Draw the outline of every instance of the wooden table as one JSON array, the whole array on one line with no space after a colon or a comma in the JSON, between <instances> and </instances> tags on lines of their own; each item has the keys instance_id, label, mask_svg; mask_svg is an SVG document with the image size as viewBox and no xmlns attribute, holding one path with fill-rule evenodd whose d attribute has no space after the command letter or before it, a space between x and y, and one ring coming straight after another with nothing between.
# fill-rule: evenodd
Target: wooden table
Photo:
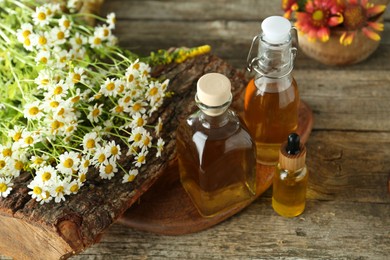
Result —
<instances>
[{"instance_id":1,"label":"wooden table","mask_svg":"<svg viewBox=\"0 0 390 260\"><path fill-rule=\"evenodd\" d=\"M211 229L199 233L181 236L165 236L142 232L115 224L104 235L102 241L72 259L139 259L166 258L173 259L204 258L223 259L271 258L310 259L316 258L369 259L390 259L390 195L387 190L387 183L390 171L390 13L387 10L384 35L378 50L367 60L359 64L346 67L328 67L299 54L294 72L302 98L314 111L314 128L307 144L308 152L307 162L310 172L307 208L301 216L291 219L279 217L271 208L271 191L269 190L245 210ZM111 0L104 4L104 12L116 12L118 19L116 35L120 38L120 45L140 54L145 54L152 50L174 46L196 46L210 43L214 53L228 61L238 68L243 68L252 37L259 32L260 21L270 15L281 14L280 1L238 0L222 1L196 0L176 1L172 0L160 1Z\"/></svg>"}]
</instances>

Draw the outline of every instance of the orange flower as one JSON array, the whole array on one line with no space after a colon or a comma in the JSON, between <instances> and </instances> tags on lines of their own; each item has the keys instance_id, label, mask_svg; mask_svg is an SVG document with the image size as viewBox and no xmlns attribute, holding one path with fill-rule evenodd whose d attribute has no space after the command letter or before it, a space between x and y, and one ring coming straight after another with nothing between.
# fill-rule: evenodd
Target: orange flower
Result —
<instances>
[{"instance_id":1,"label":"orange flower","mask_svg":"<svg viewBox=\"0 0 390 260\"><path fill-rule=\"evenodd\" d=\"M384 27L383 23L375 21L376 16L383 12L387 7L384 5L375 5L365 0L357 1L359 0L346 0L342 5L343 12L344 16L344 23L343 25L346 30L340 37L340 43L346 46L351 44L356 34L357 30L361 29L364 34L369 38L376 41L380 41L380 35L375 31L383 31Z\"/></svg>"},{"instance_id":2,"label":"orange flower","mask_svg":"<svg viewBox=\"0 0 390 260\"><path fill-rule=\"evenodd\" d=\"M335 0L308 0L305 6L305 12L297 12L296 15L297 21L295 24L298 29L303 33L308 35L310 41L315 41L317 38L324 42L329 41L330 32L330 28L338 25L343 22L343 18L340 7Z\"/></svg>"},{"instance_id":3,"label":"orange flower","mask_svg":"<svg viewBox=\"0 0 390 260\"><path fill-rule=\"evenodd\" d=\"M284 15L285 18L290 19L291 17L292 12L297 11L299 8L299 4L298 6L297 0L282 0L282 8L284 11L285 12Z\"/></svg>"}]
</instances>

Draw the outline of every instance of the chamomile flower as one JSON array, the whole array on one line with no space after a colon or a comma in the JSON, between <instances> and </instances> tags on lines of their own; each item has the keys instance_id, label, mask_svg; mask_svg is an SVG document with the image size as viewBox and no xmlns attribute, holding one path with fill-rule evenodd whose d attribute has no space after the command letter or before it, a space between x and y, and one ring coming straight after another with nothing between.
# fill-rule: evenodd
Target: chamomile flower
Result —
<instances>
[{"instance_id":1,"label":"chamomile flower","mask_svg":"<svg viewBox=\"0 0 390 260\"><path fill-rule=\"evenodd\" d=\"M97 165L106 164L108 163L108 159L110 155L109 151L108 151L102 147L98 147L91 161L93 165Z\"/></svg>"},{"instance_id":2,"label":"chamomile flower","mask_svg":"<svg viewBox=\"0 0 390 260\"><path fill-rule=\"evenodd\" d=\"M64 44L69 36L69 31L67 30L65 30L59 27L54 27L50 32L50 38L52 43L56 45L59 45Z\"/></svg>"},{"instance_id":3,"label":"chamomile flower","mask_svg":"<svg viewBox=\"0 0 390 260\"><path fill-rule=\"evenodd\" d=\"M106 150L110 157L115 159L116 160L120 158L121 154L121 147L117 144L116 144L114 140L113 140L108 143L107 144L104 149Z\"/></svg>"},{"instance_id":4,"label":"chamomile flower","mask_svg":"<svg viewBox=\"0 0 390 260\"><path fill-rule=\"evenodd\" d=\"M5 198L9 195L12 190L13 184L11 181L12 179L8 177L0 177L0 196L4 198Z\"/></svg>"},{"instance_id":5,"label":"chamomile flower","mask_svg":"<svg viewBox=\"0 0 390 260\"><path fill-rule=\"evenodd\" d=\"M76 84L80 82L84 82L86 80L87 76L85 73L84 69L81 67L75 67L73 71L74 72L71 72L68 78L68 83L71 83Z\"/></svg>"},{"instance_id":6,"label":"chamomile flower","mask_svg":"<svg viewBox=\"0 0 390 260\"><path fill-rule=\"evenodd\" d=\"M23 113L25 118L32 120L36 120L40 119L44 115L43 113L42 106L40 101L34 101L34 102L26 104Z\"/></svg>"},{"instance_id":7,"label":"chamomile flower","mask_svg":"<svg viewBox=\"0 0 390 260\"><path fill-rule=\"evenodd\" d=\"M60 155L59 158L59 162L56 167L58 171L59 171L64 174L70 175L77 171L80 162L80 158L78 153L72 151L70 152L66 152Z\"/></svg>"},{"instance_id":8,"label":"chamomile flower","mask_svg":"<svg viewBox=\"0 0 390 260\"><path fill-rule=\"evenodd\" d=\"M105 82L101 85L100 90L103 95L107 97L108 96L114 96L114 97L118 94L116 90L115 79L111 79L107 78Z\"/></svg>"},{"instance_id":9,"label":"chamomile flower","mask_svg":"<svg viewBox=\"0 0 390 260\"><path fill-rule=\"evenodd\" d=\"M22 24L20 29L18 29L16 33L17 33L17 38L19 42L23 43L29 36L33 34L33 26L29 23L25 23L23 24Z\"/></svg>"},{"instance_id":10,"label":"chamomile flower","mask_svg":"<svg viewBox=\"0 0 390 260\"><path fill-rule=\"evenodd\" d=\"M130 106L125 109L125 112L133 114L139 113L144 114L146 112L146 108L148 104L145 102L141 100L136 100L138 101L133 101L128 105Z\"/></svg>"},{"instance_id":11,"label":"chamomile flower","mask_svg":"<svg viewBox=\"0 0 390 260\"><path fill-rule=\"evenodd\" d=\"M15 142L19 141L22 137L22 136L24 129L23 127L15 125L14 128L9 130L8 134L9 138L10 136L14 142Z\"/></svg>"},{"instance_id":12,"label":"chamomile flower","mask_svg":"<svg viewBox=\"0 0 390 260\"><path fill-rule=\"evenodd\" d=\"M40 31L33 35L32 39L33 43L34 46L38 49L45 49L45 50L49 49L50 45L50 36L48 32L42 32Z\"/></svg>"},{"instance_id":13,"label":"chamomile flower","mask_svg":"<svg viewBox=\"0 0 390 260\"><path fill-rule=\"evenodd\" d=\"M71 29L72 27L73 22L66 16L64 15L63 14L59 20L58 19L58 24L62 30L66 30L67 31Z\"/></svg>"},{"instance_id":14,"label":"chamomile flower","mask_svg":"<svg viewBox=\"0 0 390 260\"><path fill-rule=\"evenodd\" d=\"M152 138L150 134L146 131L143 135L140 146L140 148L150 148L152 145Z\"/></svg>"},{"instance_id":15,"label":"chamomile flower","mask_svg":"<svg viewBox=\"0 0 390 260\"><path fill-rule=\"evenodd\" d=\"M31 40L35 38L35 36L34 35L30 35L26 37L23 40L23 47L28 51L33 51L34 49L34 45L35 45L33 40Z\"/></svg>"},{"instance_id":16,"label":"chamomile flower","mask_svg":"<svg viewBox=\"0 0 390 260\"><path fill-rule=\"evenodd\" d=\"M8 159L2 155L0 153L0 170L4 169L7 165L7 161L10 159Z\"/></svg>"},{"instance_id":17,"label":"chamomile flower","mask_svg":"<svg viewBox=\"0 0 390 260\"><path fill-rule=\"evenodd\" d=\"M115 174L118 170L115 158L111 157L105 164L100 164L99 169L99 176L103 179L111 179Z\"/></svg>"},{"instance_id":18,"label":"chamomile flower","mask_svg":"<svg viewBox=\"0 0 390 260\"><path fill-rule=\"evenodd\" d=\"M43 196L46 196L46 191L45 186L41 180L40 178L35 177L27 186L31 191L28 192L29 196L30 194L32 198L39 202L40 201L42 200Z\"/></svg>"},{"instance_id":19,"label":"chamomile flower","mask_svg":"<svg viewBox=\"0 0 390 260\"><path fill-rule=\"evenodd\" d=\"M50 20L49 19L50 16L47 13L47 8L44 6L38 6L40 7L36 7L36 9L34 13L33 14L33 20L35 25L43 26L49 24Z\"/></svg>"},{"instance_id":20,"label":"chamomile flower","mask_svg":"<svg viewBox=\"0 0 390 260\"><path fill-rule=\"evenodd\" d=\"M108 38L110 35L111 37L111 30L107 25L103 24L103 25L96 27L95 28L95 34L100 37L100 38L104 40Z\"/></svg>"},{"instance_id":21,"label":"chamomile flower","mask_svg":"<svg viewBox=\"0 0 390 260\"><path fill-rule=\"evenodd\" d=\"M99 118L102 113L103 109L102 109L104 104L100 104L96 103L93 107L91 106L88 107L89 113L87 117L90 121L90 122L95 123L99 122Z\"/></svg>"},{"instance_id":22,"label":"chamomile flower","mask_svg":"<svg viewBox=\"0 0 390 260\"><path fill-rule=\"evenodd\" d=\"M130 143L133 143L133 145L137 145L141 144L143 136L146 131L145 129L141 127L136 127L138 128L133 129L128 139L129 144Z\"/></svg>"},{"instance_id":23,"label":"chamomile flower","mask_svg":"<svg viewBox=\"0 0 390 260\"><path fill-rule=\"evenodd\" d=\"M83 138L83 151L86 152L93 152L99 145L100 138L97 133L98 132L92 132L85 134Z\"/></svg>"},{"instance_id":24,"label":"chamomile flower","mask_svg":"<svg viewBox=\"0 0 390 260\"><path fill-rule=\"evenodd\" d=\"M147 116L145 115L139 114L141 113L137 113L132 116L133 121L131 123L133 127L144 127L142 126L146 125Z\"/></svg>"},{"instance_id":25,"label":"chamomile flower","mask_svg":"<svg viewBox=\"0 0 390 260\"><path fill-rule=\"evenodd\" d=\"M40 168L36 171L36 178L40 179L43 182L41 183L46 183L53 180L53 179L57 178L57 172L55 168L50 165L47 165Z\"/></svg>"},{"instance_id":26,"label":"chamomile flower","mask_svg":"<svg viewBox=\"0 0 390 260\"><path fill-rule=\"evenodd\" d=\"M58 48L59 49L55 48L54 51L55 62L56 61L54 64L56 68L62 68L66 67L68 63L70 60L70 53L66 50Z\"/></svg>"},{"instance_id":27,"label":"chamomile flower","mask_svg":"<svg viewBox=\"0 0 390 260\"><path fill-rule=\"evenodd\" d=\"M103 47L102 43L103 41L102 37L98 34L95 32L96 33L92 36L90 36L88 41L92 48L99 48Z\"/></svg>"},{"instance_id":28,"label":"chamomile flower","mask_svg":"<svg viewBox=\"0 0 390 260\"><path fill-rule=\"evenodd\" d=\"M137 176L139 172L138 169L133 169L128 173L126 173L123 177L122 183L126 183L134 181L135 177Z\"/></svg>"},{"instance_id":29,"label":"chamomile flower","mask_svg":"<svg viewBox=\"0 0 390 260\"><path fill-rule=\"evenodd\" d=\"M162 85L159 83L154 81L149 84L149 87L146 93L146 98L147 96L148 100L155 100L161 96L162 96L163 92L161 88Z\"/></svg>"},{"instance_id":30,"label":"chamomile flower","mask_svg":"<svg viewBox=\"0 0 390 260\"><path fill-rule=\"evenodd\" d=\"M72 47L72 49L79 49L86 44L87 40L85 36L81 35L78 31L74 36L70 38L70 43Z\"/></svg>"},{"instance_id":31,"label":"chamomile flower","mask_svg":"<svg viewBox=\"0 0 390 260\"><path fill-rule=\"evenodd\" d=\"M47 94L49 94L46 96L53 98L57 100L61 100L62 98L66 97L68 93L69 86L62 78L60 81L56 83L49 86Z\"/></svg>"},{"instance_id":32,"label":"chamomile flower","mask_svg":"<svg viewBox=\"0 0 390 260\"><path fill-rule=\"evenodd\" d=\"M157 142L157 150L156 157L161 157L161 154L163 150L165 142L164 142L162 138L159 138Z\"/></svg>"},{"instance_id":33,"label":"chamomile flower","mask_svg":"<svg viewBox=\"0 0 390 260\"><path fill-rule=\"evenodd\" d=\"M81 173L85 173L85 174L87 173L89 168L91 164L91 160L88 158L90 158L89 155L85 155L87 156L83 156L80 163L79 170L79 174Z\"/></svg>"},{"instance_id":34,"label":"chamomile flower","mask_svg":"<svg viewBox=\"0 0 390 260\"><path fill-rule=\"evenodd\" d=\"M67 7L72 13L75 12L80 4L81 1L79 0L68 0L67 3L66 7L67 5Z\"/></svg>"},{"instance_id":35,"label":"chamomile flower","mask_svg":"<svg viewBox=\"0 0 390 260\"><path fill-rule=\"evenodd\" d=\"M42 89L46 90L50 85L52 82L52 76L50 71L44 69L39 72L38 77L34 79L34 83L38 85L38 89Z\"/></svg>"},{"instance_id":36,"label":"chamomile flower","mask_svg":"<svg viewBox=\"0 0 390 260\"><path fill-rule=\"evenodd\" d=\"M35 58L36 63L39 64L39 63L49 65L50 63L49 64L50 58L50 52L45 50L40 50Z\"/></svg>"},{"instance_id":37,"label":"chamomile flower","mask_svg":"<svg viewBox=\"0 0 390 260\"><path fill-rule=\"evenodd\" d=\"M65 200L66 191L67 192L70 190L69 183L68 179L62 179L57 176L58 177L54 178L49 188L49 190L51 197L53 197L56 203L58 203Z\"/></svg>"},{"instance_id":38,"label":"chamomile flower","mask_svg":"<svg viewBox=\"0 0 390 260\"><path fill-rule=\"evenodd\" d=\"M109 26L110 29L115 29L116 20L116 16L115 13L109 13L107 16L107 22Z\"/></svg>"},{"instance_id":39,"label":"chamomile flower","mask_svg":"<svg viewBox=\"0 0 390 260\"><path fill-rule=\"evenodd\" d=\"M13 151L12 145L10 144L6 145L0 145L0 155L4 156L5 158L8 157L12 157Z\"/></svg>"},{"instance_id":40,"label":"chamomile flower","mask_svg":"<svg viewBox=\"0 0 390 260\"><path fill-rule=\"evenodd\" d=\"M133 163L136 165L134 166L140 168L142 165L146 163L146 157L149 151L148 150L144 150L142 151L136 156L135 157L135 161Z\"/></svg>"},{"instance_id":41,"label":"chamomile flower","mask_svg":"<svg viewBox=\"0 0 390 260\"><path fill-rule=\"evenodd\" d=\"M41 167L47 164L47 162L49 158L47 155L40 155L42 156L32 155L29 161L31 162L30 166L33 168Z\"/></svg>"},{"instance_id":42,"label":"chamomile flower","mask_svg":"<svg viewBox=\"0 0 390 260\"><path fill-rule=\"evenodd\" d=\"M66 194L76 194L83 185L83 183L82 183L78 180L74 180L70 182L67 186Z\"/></svg>"},{"instance_id":43,"label":"chamomile flower","mask_svg":"<svg viewBox=\"0 0 390 260\"><path fill-rule=\"evenodd\" d=\"M25 131L22 133L22 137L18 142L20 145L20 147L27 147L32 146L36 143L40 142L40 137L38 133L36 132Z\"/></svg>"}]
</instances>

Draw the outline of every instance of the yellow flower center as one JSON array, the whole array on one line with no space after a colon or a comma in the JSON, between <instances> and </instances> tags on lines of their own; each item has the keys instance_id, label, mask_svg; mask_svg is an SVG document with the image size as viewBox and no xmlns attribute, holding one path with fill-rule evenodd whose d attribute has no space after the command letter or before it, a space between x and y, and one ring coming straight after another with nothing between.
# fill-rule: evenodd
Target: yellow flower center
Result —
<instances>
[{"instance_id":1,"label":"yellow flower center","mask_svg":"<svg viewBox=\"0 0 390 260\"><path fill-rule=\"evenodd\" d=\"M0 169L3 169L5 167L6 163L4 160L0 160Z\"/></svg>"},{"instance_id":2,"label":"yellow flower center","mask_svg":"<svg viewBox=\"0 0 390 260\"><path fill-rule=\"evenodd\" d=\"M125 100L124 98L124 103L129 103L131 101L131 97L130 96L126 96Z\"/></svg>"},{"instance_id":3,"label":"yellow flower center","mask_svg":"<svg viewBox=\"0 0 390 260\"><path fill-rule=\"evenodd\" d=\"M78 184L75 184L71 186L70 191L73 193L77 192L79 189L79 188Z\"/></svg>"},{"instance_id":4,"label":"yellow flower center","mask_svg":"<svg viewBox=\"0 0 390 260\"><path fill-rule=\"evenodd\" d=\"M132 107L135 112L137 112L142 108L141 104L137 103L135 103Z\"/></svg>"},{"instance_id":5,"label":"yellow flower center","mask_svg":"<svg viewBox=\"0 0 390 260\"><path fill-rule=\"evenodd\" d=\"M113 155L117 155L119 151L117 147L116 146L112 146L114 147L111 147L111 154Z\"/></svg>"},{"instance_id":6,"label":"yellow flower center","mask_svg":"<svg viewBox=\"0 0 390 260\"><path fill-rule=\"evenodd\" d=\"M105 154L101 154L98 158L98 162L101 163L103 163L104 162L106 158Z\"/></svg>"},{"instance_id":7,"label":"yellow flower center","mask_svg":"<svg viewBox=\"0 0 390 260\"><path fill-rule=\"evenodd\" d=\"M57 86L54 90L54 94L57 95L64 93L63 92L63 88L61 86Z\"/></svg>"},{"instance_id":8,"label":"yellow flower center","mask_svg":"<svg viewBox=\"0 0 390 260\"><path fill-rule=\"evenodd\" d=\"M67 60L66 56L62 56L59 60L61 63L65 63Z\"/></svg>"},{"instance_id":9,"label":"yellow flower center","mask_svg":"<svg viewBox=\"0 0 390 260\"><path fill-rule=\"evenodd\" d=\"M37 186L33 188L33 193L37 195L40 195L42 193L42 189L39 187Z\"/></svg>"},{"instance_id":10,"label":"yellow flower center","mask_svg":"<svg viewBox=\"0 0 390 260\"><path fill-rule=\"evenodd\" d=\"M99 108L95 108L92 112L92 116L95 117L99 116L100 114L100 109Z\"/></svg>"},{"instance_id":11,"label":"yellow flower center","mask_svg":"<svg viewBox=\"0 0 390 260\"><path fill-rule=\"evenodd\" d=\"M22 34L24 38L27 38L31 33L31 31L29 30L24 30Z\"/></svg>"},{"instance_id":12,"label":"yellow flower center","mask_svg":"<svg viewBox=\"0 0 390 260\"><path fill-rule=\"evenodd\" d=\"M322 10L316 10L312 15L313 20L317 21L321 21L324 17L324 14Z\"/></svg>"},{"instance_id":13,"label":"yellow flower center","mask_svg":"<svg viewBox=\"0 0 390 260\"><path fill-rule=\"evenodd\" d=\"M48 80L50 79L42 79L41 82L42 85L48 85L50 81Z\"/></svg>"},{"instance_id":14,"label":"yellow flower center","mask_svg":"<svg viewBox=\"0 0 390 260\"><path fill-rule=\"evenodd\" d=\"M55 192L58 194L62 194L64 191L64 187L62 186L58 186L57 188L56 186Z\"/></svg>"},{"instance_id":15,"label":"yellow flower center","mask_svg":"<svg viewBox=\"0 0 390 260\"><path fill-rule=\"evenodd\" d=\"M96 147L95 146L95 140L91 139L89 139L86 143L86 147L89 149Z\"/></svg>"},{"instance_id":16,"label":"yellow flower center","mask_svg":"<svg viewBox=\"0 0 390 260\"><path fill-rule=\"evenodd\" d=\"M31 42L29 38L26 38L24 41L24 45L29 46L31 45Z\"/></svg>"},{"instance_id":17,"label":"yellow flower center","mask_svg":"<svg viewBox=\"0 0 390 260\"><path fill-rule=\"evenodd\" d=\"M2 192L3 193L4 191L5 193L8 187L5 183L0 183L0 192Z\"/></svg>"},{"instance_id":18,"label":"yellow flower center","mask_svg":"<svg viewBox=\"0 0 390 260\"><path fill-rule=\"evenodd\" d=\"M139 142L142 138L142 134L138 133L136 135L135 133L134 140L135 142Z\"/></svg>"},{"instance_id":19,"label":"yellow flower center","mask_svg":"<svg viewBox=\"0 0 390 260\"><path fill-rule=\"evenodd\" d=\"M96 37L93 41L94 44L96 45L100 45L101 43L101 39L98 37Z\"/></svg>"},{"instance_id":20,"label":"yellow flower center","mask_svg":"<svg viewBox=\"0 0 390 260\"><path fill-rule=\"evenodd\" d=\"M29 136L24 139L25 143L29 145L33 143L34 141L34 139L30 136Z\"/></svg>"},{"instance_id":21,"label":"yellow flower center","mask_svg":"<svg viewBox=\"0 0 390 260\"><path fill-rule=\"evenodd\" d=\"M46 19L46 14L44 12L40 12L40 14L39 12L37 16L38 20L43 21Z\"/></svg>"},{"instance_id":22,"label":"yellow flower center","mask_svg":"<svg viewBox=\"0 0 390 260\"><path fill-rule=\"evenodd\" d=\"M71 101L71 102L75 103L79 101L81 97L80 96L76 96L72 98Z\"/></svg>"},{"instance_id":23,"label":"yellow flower center","mask_svg":"<svg viewBox=\"0 0 390 260\"><path fill-rule=\"evenodd\" d=\"M128 82L132 82L134 79L134 77L131 73L128 78Z\"/></svg>"},{"instance_id":24,"label":"yellow flower center","mask_svg":"<svg viewBox=\"0 0 390 260\"><path fill-rule=\"evenodd\" d=\"M110 82L110 83L106 85L106 89L110 91L113 91L115 88L115 84L112 82Z\"/></svg>"},{"instance_id":25,"label":"yellow flower center","mask_svg":"<svg viewBox=\"0 0 390 260\"><path fill-rule=\"evenodd\" d=\"M72 168L74 163L73 159L69 158L67 158L63 163L64 167L68 168Z\"/></svg>"},{"instance_id":26,"label":"yellow flower center","mask_svg":"<svg viewBox=\"0 0 390 260\"><path fill-rule=\"evenodd\" d=\"M57 33L57 39L60 40L64 39L65 37L65 33L61 31Z\"/></svg>"},{"instance_id":27,"label":"yellow flower center","mask_svg":"<svg viewBox=\"0 0 390 260\"><path fill-rule=\"evenodd\" d=\"M144 119L141 117L137 119L137 126L139 126L139 127L144 125Z\"/></svg>"},{"instance_id":28,"label":"yellow flower center","mask_svg":"<svg viewBox=\"0 0 390 260\"><path fill-rule=\"evenodd\" d=\"M21 171L22 170L24 166L23 162L22 162L18 160L16 160L14 166L15 169Z\"/></svg>"},{"instance_id":29,"label":"yellow flower center","mask_svg":"<svg viewBox=\"0 0 390 260\"><path fill-rule=\"evenodd\" d=\"M51 179L51 173L49 172L44 172L42 175L42 181L47 181Z\"/></svg>"},{"instance_id":30,"label":"yellow flower center","mask_svg":"<svg viewBox=\"0 0 390 260\"><path fill-rule=\"evenodd\" d=\"M74 74L72 79L73 83L78 83L81 79L81 75L77 73Z\"/></svg>"},{"instance_id":31,"label":"yellow flower center","mask_svg":"<svg viewBox=\"0 0 390 260\"><path fill-rule=\"evenodd\" d=\"M108 36L110 31L108 29L104 29L103 34L106 38Z\"/></svg>"},{"instance_id":32,"label":"yellow flower center","mask_svg":"<svg viewBox=\"0 0 390 260\"><path fill-rule=\"evenodd\" d=\"M133 175L129 175L128 180L128 182L132 182L135 178L137 176Z\"/></svg>"},{"instance_id":33,"label":"yellow flower center","mask_svg":"<svg viewBox=\"0 0 390 260\"><path fill-rule=\"evenodd\" d=\"M149 137L146 137L143 142L144 145L147 146L150 144L150 140Z\"/></svg>"},{"instance_id":34,"label":"yellow flower center","mask_svg":"<svg viewBox=\"0 0 390 260\"><path fill-rule=\"evenodd\" d=\"M46 64L47 64L48 59L46 57L42 57L40 60L41 63Z\"/></svg>"},{"instance_id":35,"label":"yellow flower center","mask_svg":"<svg viewBox=\"0 0 390 260\"><path fill-rule=\"evenodd\" d=\"M2 156L9 157L12 155L12 149L8 148L5 148L2 153L4 155Z\"/></svg>"},{"instance_id":36,"label":"yellow flower center","mask_svg":"<svg viewBox=\"0 0 390 260\"><path fill-rule=\"evenodd\" d=\"M52 101L51 100L50 105L52 108L57 108L59 106L59 102L57 101Z\"/></svg>"},{"instance_id":37,"label":"yellow flower center","mask_svg":"<svg viewBox=\"0 0 390 260\"><path fill-rule=\"evenodd\" d=\"M44 36L40 36L38 40L38 43L41 45L45 45L47 42L47 38Z\"/></svg>"},{"instance_id":38,"label":"yellow flower center","mask_svg":"<svg viewBox=\"0 0 390 260\"><path fill-rule=\"evenodd\" d=\"M69 126L66 130L66 132L70 133L71 132L74 130L74 126Z\"/></svg>"},{"instance_id":39,"label":"yellow flower center","mask_svg":"<svg viewBox=\"0 0 390 260\"><path fill-rule=\"evenodd\" d=\"M22 133L21 132L17 132L13 135L13 139L15 142L21 139Z\"/></svg>"},{"instance_id":40,"label":"yellow flower center","mask_svg":"<svg viewBox=\"0 0 390 260\"><path fill-rule=\"evenodd\" d=\"M121 93L124 91L124 86L122 83L118 88L118 92Z\"/></svg>"},{"instance_id":41,"label":"yellow flower center","mask_svg":"<svg viewBox=\"0 0 390 260\"><path fill-rule=\"evenodd\" d=\"M52 122L51 125L52 132L54 132L60 128L61 126L61 122L60 122L57 120L56 120Z\"/></svg>"},{"instance_id":42,"label":"yellow flower center","mask_svg":"<svg viewBox=\"0 0 390 260\"><path fill-rule=\"evenodd\" d=\"M81 45L83 43L81 38L79 37L78 36L75 40L76 44Z\"/></svg>"},{"instance_id":43,"label":"yellow flower center","mask_svg":"<svg viewBox=\"0 0 390 260\"><path fill-rule=\"evenodd\" d=\"M135 63L137 64L134 64L133 68L137 70L140 68L140 64L139 63Z\"/></svg>"},{"instance_id":44,"label":"yellow flower center","mask_svg":"<svg viewBox=\"0 0 390 260\"><path fill-rule=\"evenodd\" d=\"M58 116L62 116L65 112L65 109L63 108L61 108L57 114Z\"/></svg>"},{"instance_id":45,"label":"yellow flower center","mask_svg":"<svg viewBox=\"0 0 390 260\"><path fill-rule=\"evenodd\" d=\"M31 107L28 112L29 112L29 114L33 116L37 115L40 111L39 108L34 106L35 107Z\"/></svg>"},{"instance_id":46,"label":"yellow flower center","mask_svg":"<svg viewBox=\"0 0 390 260\"><path fill-rule=\"evenodd\" d=\"M158 93L158 89L155 87L153 87L149 92L150 96L154 96Z\"/></svg>"},{"instance_id":47,"label":"yellow flower center","mask_svg":"<svg viewBox=\"0 0 390 260\"><path fill-rule=\"evenodd\" d=\"M83 166L85 168L89 167L90 163L90 161L89 160L85 160Z\"/></svg>"},{"instance_id":48,"label":"yellow flower center","mask_svg":"<svg viewBox=\"0 0 390 260\"><path fill-rule=\"evenodd\" d=\"M39 165L43 163L43 158L39 157L38 157L34 160L34 164L35 164Z\"/></svg>"},{"instance_id":49,"label":"yellow flower center","mask_svg":"<svg viewBox=\"0 0 390 260\"><path fill-rule=\"evenodd\" d=\"M137 162L141 163L145 161L145 157L146 156L142 155L138 157Z\"/></svg>"},{"instance_id":50,"label":"yellow flower center","mask_svg":"<svg viewBox=\"0 0 390 260\"><path fill-rule=\"evenodd\" d=\"M79 177L80 182L85 182L86 180L86 174L81 174Z\"/></svg>"},{"instance_id":51,"label":"yellow flower center","mask_svg":"<svg viewBox=\"0 0 390 260\"><path fill-rule=\"evenodd\" d=\"M69 20L65 20L63 21L63 25L65 28L69 28L70 26L70 21Z\"/></svg>"},{"instance_id":52,"label":"yellow flower center","mask_svg":"<svg viewBox=\"0 0 390 260\"><path fill-rule=\"evenodd\" d=\"M105 168L105 173L107 174L111 174L113 171L113 166L110 164L108 164Z\"/></svg>"},{"instance_id":53,"label":"yellow flower center","mask_svg":"<svg viewBox=\"0 0 390 260\"><path fill-rule=\"evenodd\" d=\"M118 105L117 107L116 105L115 111L116 113L120 113L124 111L124 110L123 106Z\"/></svg>"}]
</instances>

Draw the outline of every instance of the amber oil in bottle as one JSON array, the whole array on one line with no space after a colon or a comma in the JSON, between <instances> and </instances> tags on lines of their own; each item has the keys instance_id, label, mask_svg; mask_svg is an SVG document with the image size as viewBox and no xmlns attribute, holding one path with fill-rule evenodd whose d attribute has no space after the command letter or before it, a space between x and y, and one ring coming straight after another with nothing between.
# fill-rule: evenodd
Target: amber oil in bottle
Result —
<instances>
[{"instance_id":1,"label":"amber oil in bottle","mask_svg":"<svg viewBox=\"0 0 390 260\"><path fill-rule=\"evenodd\" d=\"M205 217L211 217L229 210L234 207L239 207L250 203L254 198L256 187L256 156L255 145L250 135L235 113L228 109L231 102L231 87L229 79L219 73L210 73L201 77L198 82L196 100L200 110L181 123L177 131L177 152L181 183L201 215Z\"/></svg>"},{"instance_id":2,"label":"amber oil in bottle","mask_svg":"<svg viewBox=\"0 0 390 260\"><path fill-rule=\"evenodd\" d=\"M305 210L307 184L308 182L308 172L305 163L306 153L306 149L304 145L300 143L300 137L294 133L288 136L288 142L283 144L281 147L279 155L279 163L276 168L273 183L273 190L272 205L274 210L280 215L286 217L294 217L299 215Z\"/></svg>"},{"instance_id":3,"label":"amber oil in bottle","mask_svg":"<svg viewBox=\"0 0 390 260\"><path fill-rule=\"evenodd\" d=\"M278 161L280 145L287 137L289 133L296 131L298 124L298 117L299 97L298 88L296 82L292 76L293 62L295 55L296 48L292 46L292 37L290 34L291 26L288 20L282 17L274 17L276 16L265 19L262 25L263 33L259 37L259 50L258 57L252 60L250 66L256 73L255 78L251 80L247 86L245 94L244 113L244 119L246 124L256 143L258 163L266 165L276 165Z\"/></svg>"}]
</instances>

